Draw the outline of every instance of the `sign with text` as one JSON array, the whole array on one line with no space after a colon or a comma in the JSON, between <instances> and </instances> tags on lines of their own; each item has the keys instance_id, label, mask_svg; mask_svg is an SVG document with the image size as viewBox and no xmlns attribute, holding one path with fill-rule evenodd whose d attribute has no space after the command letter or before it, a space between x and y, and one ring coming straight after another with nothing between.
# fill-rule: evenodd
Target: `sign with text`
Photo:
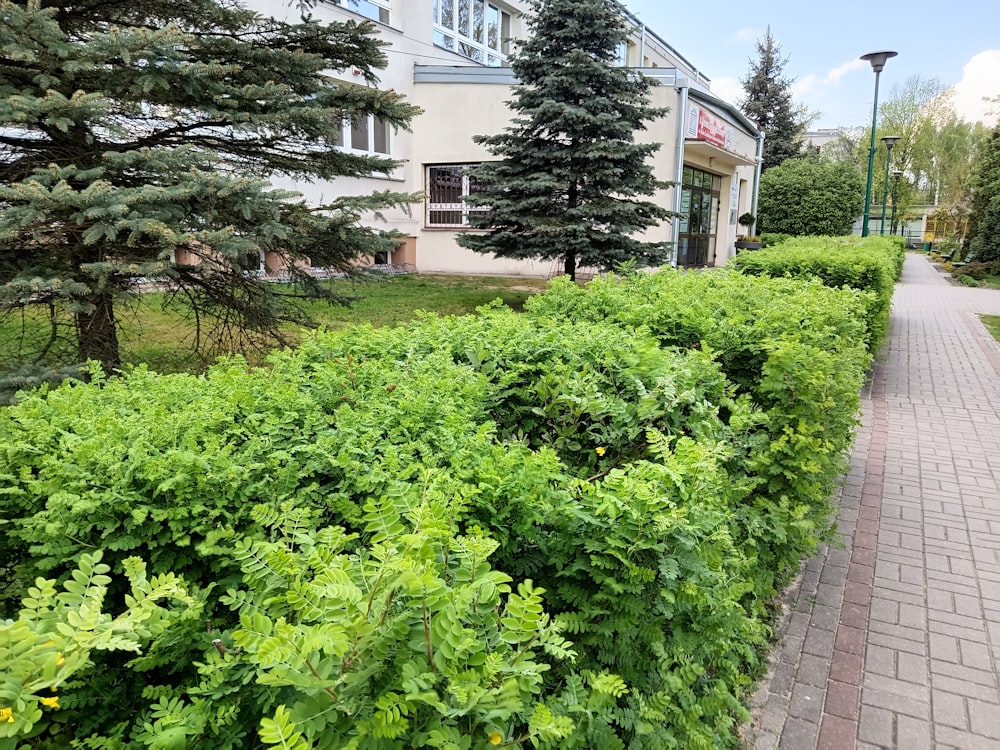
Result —
<instances>
[{"instance_id":1,"label":"sign with text","mask_svg":"<svg viewBox=\"0 0 1000 750\"><path fill-rule=\"evenodd\" d=\"M732 137L729 127L725 121L702 108L695 105L690 108L688 122L687 137L704 141L723 148L730 148Z\"/></svg>"}]
</instances>

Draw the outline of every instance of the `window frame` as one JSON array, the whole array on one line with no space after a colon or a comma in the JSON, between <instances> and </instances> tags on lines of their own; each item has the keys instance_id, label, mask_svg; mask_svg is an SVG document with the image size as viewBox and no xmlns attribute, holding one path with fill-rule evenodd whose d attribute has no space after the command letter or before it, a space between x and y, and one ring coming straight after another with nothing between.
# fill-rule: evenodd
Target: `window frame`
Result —
<instances>
[{"instance_id":1,"label":"window frame","mask_svg":"<svg viewBox=\"0 0 1000 750\"><path fill-rule=\"evenodd\" d=\"M339 149L349 153L380 157L391 157L393 143L392 130L389 124L370 114L364 115L367 144L367 148L363 149L354 147L355 139L355 122L353 118L347 117L342 120L340 135L334 145ZM384 152L377 150L377 132L376 123L380 123L384 133Z\"/></svg>"},{"instance_id":2,"label":"window frame","mask_svg":"<svg viewBox=\"0 0 1000 750\"><path fill-rule=\"evenodd\" d=\"M467 173L469 169L479 166L480 162L464 163L424 164L425 203L424 222L425 228L434 229L474 229L469 221L470 215L489 213L492 209L488 206L472 206L464 199L474 193L484 192L480 190L474 190L476 180ZM432 170L461 170L461 183L459 197L460 201L434 201L434 189L432 185ZM432 215L435 212L461 213L461 223L436 222L432 221Z\"/></svg>"},{"instance_id":3,"label":"window frame","mask_svg":"<svg viewBox=\"0 0 1000 750\"><path fill-rule=\"evenodd\" d=\"M503 4L492 0L434 0L432 12L434 46L453 52L488 67L501 67L506 64L510 51L511 27L513 12ZM476 8L482 9L482 28L477 31L473 26ZM459 8L464 5L468 5L465 34L462 28L462 15ZM495 11L495 39L491 33L491 22ZM447 18L446 8L450 8L450 24L446 24Z\"/></svg>"},{"instance_id":4,"label":"window frame","mask_svg":"<svg viewBox=\"0 0 1000 750\"><path fill-rule=\"evenodd\" d=\"M332 0L333 4L367 19L375 22L387 25L390 23L391 13L391 0ZM368 8L363 6L374 6L378 17L364 11ZM359 6L358 8L352 7L355 2Z\"/></svg>"}]
</instances>

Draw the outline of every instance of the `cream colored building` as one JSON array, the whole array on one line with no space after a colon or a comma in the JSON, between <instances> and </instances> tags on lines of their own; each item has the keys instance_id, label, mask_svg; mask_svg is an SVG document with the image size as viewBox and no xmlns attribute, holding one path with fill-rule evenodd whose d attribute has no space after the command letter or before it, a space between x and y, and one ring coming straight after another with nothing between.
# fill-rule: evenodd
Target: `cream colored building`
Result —
<instances>
[{"instance_id":1,"label":"cream colored building","mask_svg":"<svg viewBox=\"0 0 1000 750\"><path fill-rule=\"evenodd\" d=\"M407 236L407 242L390 258L376 260L410 264L423 272L548 276L559 272L561 266L550 261L510 260L472 252L457 245L455 236L467 226L469 209L462 198L475 188L463 170L491 157L472 137L503 131L511 118L506 102L516 81L506 63L514 39L524 36L526 3L520 0L321 0L311 13L320 20L373 19L385 41L388 65L380 75L380 87L396 90L424 111L411 122L412 132L392 132L376 120L344 125L343 147L358 152L384 154L404 162L393 174L377 179L340 179L332 183L294 183L275 181L318 202L340 194L350 195L386 189L424 193L424 202L413 206L412 212L388 213L380 226L395 228ZM676 266L722 265L734 252L738 216L754 209L762 136L736 107L712 96L708 80L687 59L622 7L631 35L619 51L618 62L657 80L651 104L670 108L666 117L650 123L636 138L663 144L653 159L657 177L680 184L653 197L682 216L647 231L646 239L674 241ZM250 7L280 18L296 19L298 13L283 0L247 0ZM361 76L350 69L333 73L347 82L362 83Z\"/></svg>"}]
</instances>

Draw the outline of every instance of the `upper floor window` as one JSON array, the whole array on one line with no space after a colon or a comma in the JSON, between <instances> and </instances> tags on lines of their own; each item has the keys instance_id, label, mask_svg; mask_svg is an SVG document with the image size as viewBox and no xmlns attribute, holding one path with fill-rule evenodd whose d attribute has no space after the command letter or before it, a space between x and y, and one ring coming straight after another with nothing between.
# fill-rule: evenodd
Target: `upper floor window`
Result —
<instances>
[{"instance_id":1,"label":"upper floor window","mask_svg":"<svg viewBox=\"0 0 1000 750\"><path fill-rule=\"evenodd\" d=\"M434 41L435 45L451 50L483 64L496 67L503 65L509 52L510 28L511 15L506 11L487 0L434 0Z\"/></svg>"},{"instance_id":2,"label":"upper floor window","mask_svg":"<svg viewBox=\"0 0 1000 750\"><path fill-rule=\"evenodd\" d=\"M388 155L390 151L390 140L389 125L372 115L365 115L357 118L344 120L339 137L335 142L336 145L348 150L364 152L370 154Z\"/></svg>"},{"instance_id":3,"label":"upper floor window","mask_svg":"<svg viewBox=\"0 0 1000 750\"><path fill-rule=\"evenodd\" d=\"M332 0L335 4L339 5L375 21L385 24L389 24L389 19L391 4L391 0Z\"/></svg>"},{"instance_id":4,"label":"upper floor window","mask_svg":"<svg viewBox=\"0 0 1000 750\"><path fill-rule=\"evenodd\" d=\"M617 67L626 67L628 63L628 59L629 45L627 41L621 41L616 47L613 65Z\"/></svg>"}]
</instances>

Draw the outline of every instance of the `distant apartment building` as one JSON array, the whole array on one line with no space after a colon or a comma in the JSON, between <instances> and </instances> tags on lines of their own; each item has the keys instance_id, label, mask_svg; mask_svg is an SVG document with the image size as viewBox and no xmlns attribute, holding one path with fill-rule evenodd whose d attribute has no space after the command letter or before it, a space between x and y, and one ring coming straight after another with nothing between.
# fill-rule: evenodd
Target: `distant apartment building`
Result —
<instances>
[{"instance_id":1,"label":"distant apartment building","mask_svg":"<svg viewBox=\"0 0 1000 750\"><path fill-rule=\"evenodd\" d=\"M547 276L560 270L550 261L511 260L472 252L456 244L457 233L468 231L470 208L465 200L476 187L466 174L467 168L492 157L472 137L501 132L512 116L505 103L517 83L507 62L517 40L526 34L524 0L321 0L311 13L320 20L371 19L386 42L387 67L381 72L379 86L399 92L424 111L411 122L412 132L394 132L376 119L344 124L342 147L353 152L387 155L404 162L394 173L379 177L299 184L275 179L276 184L298 190L311 202L385 189L422 193L425 200L408 214L402 211L386 213L384 221L372 225L399 230L408 239L390 258L376 260L411 265L423 272ZM646 231L644 239L673 242L675 266L721 266L733 255L738 216L753 210L763 136L734 106L711 95L708 79L675 49L622 6L630 37L618 50L617 63L656 79L651 104L671 110L635 136L640 140L663 144L652 160L657 177L677 184L653 197L681 216ZM298 12L283 0L246 0L253 10L294 21ZM333 73L344 82L363 84L361 76L349 69Z\"/></svg>"}]
</instances>

